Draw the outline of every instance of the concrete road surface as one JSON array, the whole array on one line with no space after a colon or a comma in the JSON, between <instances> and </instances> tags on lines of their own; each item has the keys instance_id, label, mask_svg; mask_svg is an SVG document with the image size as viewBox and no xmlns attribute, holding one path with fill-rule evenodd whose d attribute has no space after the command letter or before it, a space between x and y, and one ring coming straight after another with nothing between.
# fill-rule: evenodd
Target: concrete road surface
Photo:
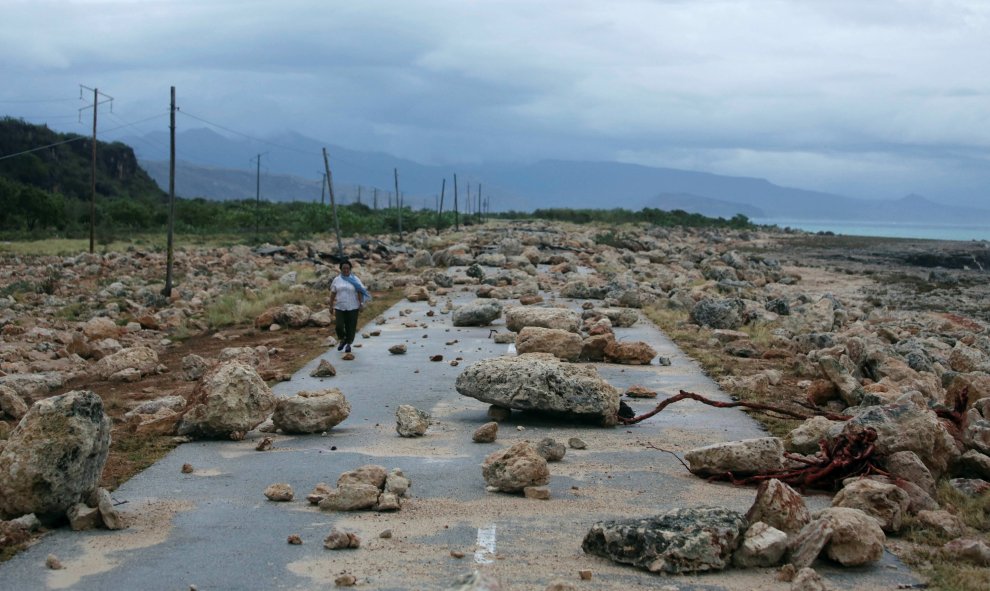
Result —
<instances>
[{"instance_id":1,"label":"concrete road surface","mask_svg":"<svg viewBox=\"0 0 990 591\"><path fill-rule=\"evenodd\" d=\"M264 453L253 449L263 434L252 431L244 441L195 442L183 445L112 494L130 527L124 531L54 532L0 568L0 589L158 590L329 589L340 574L351 573L363 590L445 589L460 575L480 567L497 573L505 589L542 591L551 580L562 579L588 590L674 587L678 589L789 589L789 584L774 581L775 569L734 570L697 576L660 576L582 553L581 542L593 521L647 515L677 507L719 505L746 512L756 489L708 483L689 474L670 454L645 447L650 444L679 453L705 444L765 435L744 413L685 401L636 426L605 429L516 413L499 427L498 441L489 445L471 442L472 431L487 421L487 405L459 395L453 386L457 376L470 363L515 351L490 339L491 330L506 331L502 320L490 328L455 328L439 307L403 301L387 312L385 325L368 324L363 331L381 330L381 336L358 338L355 361L342 361L336 349L322 355L338 368L337 377L322 379L308 377L320 359L313 359L290 380L273 388L278 396L291 396L297 391L339 386L353 406L350 418L324 436L275 436L274 449ZM480 465L487 454L525 438L535 442L544 437L584 439L586 450L569 449L562 462L550 464L552 497L544 501L485 491ZM369 463L401 468L412 481L411 496L397 513L328 513L309 505L304 497L318 482L334 483L341 472ZM647 320L616 332L620 339L647 341L673 362L669 367L596 365L602 376L621 390L637 383L669 396L683 389L726 399L711 380ZM843 569L820 562L816 564L832 589L892 589L918 580L890 554L869 568ZM423 438L400 438L395 431L395 408L404 403L431 412L434 422ZM326 551L321 542L333 526L357 533L363 542L358 550ZM269 502L262 492L274 482L291 483L297 499L288 503ZM44 567L47 555L56 554L66 568L55 571ZM407 355L390 355L387 348L399 342L408 345ZM653 407L654 401L628 401L639 413ZM288 535L297 533L305 543L298 546L285 543ZM812 507L827 506L827 497L810 497ZM455 302L468 301L474 294L456 291ZM591 570L592 580L580 581L578 570ZM189 475L179 471L186 462L196 469ZM428 361L439 353L443 362Z\"/></svg>"}]
</instances>

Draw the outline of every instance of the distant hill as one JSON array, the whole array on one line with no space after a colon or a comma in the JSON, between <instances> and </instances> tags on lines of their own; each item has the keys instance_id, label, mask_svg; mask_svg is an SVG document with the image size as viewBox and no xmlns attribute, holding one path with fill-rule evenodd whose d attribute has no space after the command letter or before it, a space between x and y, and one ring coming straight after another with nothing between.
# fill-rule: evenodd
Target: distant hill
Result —
<instances>
[{"instance_id":1,"label":"distant hill","mask_svg":"<svg viewBox=\"0 0 990 591\"><path fill-rule=\"evenodd\" d=\"M0 155L16 154L44 146L52 147L0 160L0 176L11 182L82 200L89 200L92 194L92 140L84 136L54 132L45 126L30 124L18 119L7 117L0 119ZM108 143L97 140L96 181L97 197L114 198L162 198L164 193L139 165L132 148L120 142Z\"/></svg>"},{"instance_id":2,"label":"distant hill","mask_svg":"<svg viewBox=\"0 0 990 591\"><path fill-rule=\"evenodd\" d=\"M281 179L287 191L281 194L273 185L269 198L275 201L296 184L301 192L311 181L318 186L323 171L322 148L327 147L339 198L353 199L359 185L366 193L377 186L383 203L387 194L394 191L393 169L398 169L401 189L407 202L416 207L434 203L446 178L446 205L453 200L453 173L458 175L461 210L469 190L475 203L479 183L495 211L513 210L528 211L538 208L624 208L636 211L644 207L670 208L708 215L740 214L765 219L876 221L930 223L990 223L990 210L949 206L915 196L899 200L870 200L776 185L764 179L612 162L588 162L549 160L528 164L502 163L450 166L426 165L376 152L363 152L332 145L292 132L270 137L264 142L223 136L205 128L180 132L177 142L179 158L192 167L218 170L196 172L197 182L187 190L201 196L220 198L220 186L231 192L254 196L254 173L249 161L261 152L263 167L272 178L282 175L301 177L295 180ZM167 137L164 132L131 139L143 161L163 160ZM235 187L231 186L230 169L247 171Z\"/></svg>"}]
</instances>

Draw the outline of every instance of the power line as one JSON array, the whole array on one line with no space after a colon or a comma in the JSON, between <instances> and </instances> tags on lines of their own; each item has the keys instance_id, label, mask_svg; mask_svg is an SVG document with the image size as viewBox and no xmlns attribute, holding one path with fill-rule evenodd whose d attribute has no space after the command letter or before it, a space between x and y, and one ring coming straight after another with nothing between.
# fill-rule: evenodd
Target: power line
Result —
<instances>
[{"instance_id":1,"label":"power line","mask_svg":"<svg viewBox=\"0 0 990 591\"><path fill-rule=\"evenodd\" d=\"M7 155L0 156L0 160L3 160L50 148L82 140L89 139L85 136L80 136L75 138L39 147L16 153Z\"/></svg>"},{"instance_id":2,"label":"power line","mask_svg":"<svg viewBox=\"0 0 990 591\"><path fill-rule=\"evenodd\" d=\"M311 155L316 155L312 152L306 151L291 147L282 145L250 135L210 121L187 112L179 110L179 113L223 130L255 141L273 146L282 149L302 154Z\"/></svg>"},{"instance_id":3,"label":"power line","mask_svg":"<svg viewBox=\"0 0 990 591\"><path fill-rule=\"evenodd\" d=\"M88 136L80 136L70 139L31 149L16 153L0 156L0 160L3 160L58 146L78 141L90 139ZM128 123L120 126L103 131L104 134L143 123L164 115L164 113L146 118L132 123Z\"/></svg>"},{"instance_id":4,"label":"power line","mask_svg":"<svg viewBox=\"0 0 990 591\"><path fill-rule=\"evenodd\" d=\"M74 98L58 98L36 99L12 100L0 99L0 103L9 104L32 104L41 103L60 102L77 101L77 98L73 97Z\"/></svg>"}]
</instances>

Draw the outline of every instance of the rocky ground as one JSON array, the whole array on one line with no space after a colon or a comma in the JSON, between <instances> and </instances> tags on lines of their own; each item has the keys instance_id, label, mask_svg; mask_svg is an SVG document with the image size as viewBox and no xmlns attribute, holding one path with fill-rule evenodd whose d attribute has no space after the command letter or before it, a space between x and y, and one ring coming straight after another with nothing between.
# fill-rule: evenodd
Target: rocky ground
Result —
<instances>
[{"instance_id":1,"label":"rocky ground","mask_svg":"<svg viewBox=\"0 0 990 591\"><path fill-rule=\"evenodd\" d=\"M540 325L520 311L506 313L520 351L546 351L559 359L651 363L655 353L610 339L611 327L623 325L623 310L639 310L658 323L742 401L782 404L809 414L831 413L854 419L766 419L781 448L765 471L784 478L796 467L780 460L784 453L812 454L820 437L837 438L852 424L878 431L876 461L868 464L884 474L871 489L851 492L839 504L882 515L888 543L942 585L946 562L976 588L989 580L986 513L990 474L990 347L986 242L956 243L800 235L773 232L647 228L611 229L531 223L489 225L456 234L415 233L399 245L396 238L349 240L346 248L357 273L386 304L390 297L442 301L448 289L467 287L477 292L481 319L491 314L491 302L519 301L550 312L539 292L600 302L576 327L553 320ZM110 489L175 445L203 379L221 361L240 360L270 383L290 374L324 348L333 329L323 307L334 269L330 243L302 242L278 247L190 248L177 253L177 288L170 299L161 295L165 254L133 248L123 252L61 256L14 255L1 251L0 292L0 439L6 441L31 404L71 390L93 390L113 422L109 458L95 483ZM15 547L26 539L19 526L5 526L1 539ZM0 472L15 461L11 444L0 442ZM704 475L714 461L693 454L692 471ZM3 520L20 516L18 506L0 506ZM465 275L447 273L452 266L469 268ZM811 483L843 486L836 478ZM21 492L8 486L3 496L12 498ZM601 422L619 421L608 409ZM494 275L471 265L500 269Z\"/></svg>"}]
</instances>

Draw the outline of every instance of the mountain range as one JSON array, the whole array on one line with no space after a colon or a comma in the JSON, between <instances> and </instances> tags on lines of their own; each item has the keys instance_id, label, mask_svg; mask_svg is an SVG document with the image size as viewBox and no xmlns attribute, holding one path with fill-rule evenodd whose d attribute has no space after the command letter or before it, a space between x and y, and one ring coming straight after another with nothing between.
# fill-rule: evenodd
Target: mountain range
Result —
<instances>
[{"instance_id":1,"label":"mountain range","mask_svg":"<svg viewBox=\"0 0 990 591\"><path fill-rule=\"evenodd\" d=\"M494 163L447 166L426 165L378 152L364 152L324 143L291 131L260 140L225 136L204 127L180 132L177 137L177 193L181 196L213 199L254 198L260 185L261 198L273 201L320 199L323 167L322 148L327 147L336 197L342 202L355 201L360 190L363 202L371 205L375 195L380 207L393 197L396 169L404 203L415 208L434 207L446 178L445 209L453 205L453 175L457 173L459 209L463 210L470 194L471 210L477 209L478 184L493 211L562 207L575 208L678 209L722 218L740 214L759 219L817 220L943 224L969 224L990 223L990 210L938 204L916 194L895 200L870 200L777 185L763 179L623 163L549 160L526 164ZM134 148L142 165L161 186L167 186L167 133L157 132L142 136L121 138Z\"/></svg>"}]
</instances>

